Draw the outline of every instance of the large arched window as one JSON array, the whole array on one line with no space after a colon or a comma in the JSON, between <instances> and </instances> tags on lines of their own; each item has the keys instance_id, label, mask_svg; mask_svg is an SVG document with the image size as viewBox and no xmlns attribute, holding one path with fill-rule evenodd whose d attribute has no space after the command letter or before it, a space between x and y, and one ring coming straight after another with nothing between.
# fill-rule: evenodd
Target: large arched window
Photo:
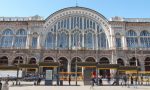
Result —
<instances>
[{"instance_id":1,"label":"large arched window","mask_svg":"<svg viewBox=\"0 0 150 90\"><path fill-rule=\"evenodd\" d=\"M67 33L65 32L60 32L58 35L58 41L57 39L58 43L58 47L60 48L67 49L68 47L69 41L69 37Z\"/></svg>"},{"instance_id":2,"label":"large arched window","mask_svg":"<svg viewBox=\"0 0 150 90\"><path fill-rule=\"evenodd\" d=\"M8 58L5 56L1 57L0 58L0 65L8 65Z\"/></svg>"},{"instance_id":3,"label":"large arched window","mask_svg":"<svg viewBox=\"0 0 150 90\"><path fill-rule=\"evenodd\" d=\"M32 48L37 48L37 37L33 37L32 40Z\"/></svg>"},{"instance_id":4,"label":"large arched window","mask_svg":"<svg viewBox=\"0 0 150 90\"><path fill-rule=\"evenodd\" d=\"M25 48L26 46L27 32L23 29L21 29L17 31L16 34L14 46L18 48Z\"/></svg>"},{"instance_id":5,"label":"large arched window","mask_svg":"<svg viewBox=\"0 0 150 90\"><path fill-rule=\"evenodd\" d=\"M72 47L79 48L81 47L82 37L82 36L81 32L75 31L72 35L72 40L71 38L72 43Z\"/></svg>"},{"instance_id":6,"label":"large arched window","mask_svg":"<svg viewBox=\"0 0 150 90\"><path fill-rule=\"evenodd\" d=\"M136 48L138 44L138 40L136 32L135 32L132 30L131 30L126 33L127 47L130 48Z\"/></svg>"},{"instance_id":7,"label":"large arched window","mask_svg":"<svg viewBox=\"0 0 150 90\"><path fill-rule=\"evenodd\" d=\"M93 33L91 32L87 32L89 33L86 33L84 37L85 37L84 41L85 39L85 47L89 49L93 49L94 47L94 38L95 40Z\"/></svg>"},{"instance_id":8,"label":"large arched window","mask_svg":"<svg viewBox=\"0 0 150 90\"><path fill-rule=\"evenodd\" d=\"M121 41L121 37L120 33L116 33L115 35L116 47L117 48L121 48L122 46Z\"/></svg>"},{"instance_id":9,"label":"large arched window","mask_svg":"<svg viewBox=\"0 0 150 90\"><path fill-rule=\"evenodd\" d=\"M144 32L143 30L140 34L140 39L141 47L144 48L150 48L150 33L144 30Z\"/></svg>"},{"instance_id":10,"label":"large arched window","mask_svg":"<svg viewBox=\"0 0 150 90\"><path fill-rule=\"evenodd\" d=\"M54 45L55 45L54 42L54 37L52 32L49 32L46 37L45 44L45 48L50 49L48 48L53 49Z\"/></svg>"},{"instance_id":11,"label":"large arched window","mask_svg":"<svg viewBox=\"0 0 150 90\"><path fill-rule=\"evenodd\" d=\"M102 34L98 34L98 48L101 49L106 49L108 47L108 43L105 33L100 33Z\"/></svg>"},{"instance_id":12,"label":"large arched window","mask_svg":"<svg viewBox=\"0 0 150 90\"><path fill-rule=\"evenodd\" d=\"M13 37L14 39L13 35L13 31L9 29L7 29L3 31L2 36L1 43L1 47L8 48L12 47L13 43Z\"/></svg>"}]
</instances>

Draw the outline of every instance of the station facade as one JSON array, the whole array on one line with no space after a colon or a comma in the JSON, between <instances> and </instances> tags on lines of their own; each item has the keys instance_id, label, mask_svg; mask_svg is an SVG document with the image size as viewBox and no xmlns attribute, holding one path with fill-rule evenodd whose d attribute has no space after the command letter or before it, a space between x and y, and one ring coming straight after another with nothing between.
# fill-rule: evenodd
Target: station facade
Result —
<instances>
[{"instance_id":1,"label":"station facade","mask_svg":"<svg viewBox=\"0 0 150 90\"><path fill-rule=\"evenodd\" d=\"M57 11L52 14L45 19L37 15L32 17L0 17L0 66L11 66L19 64L39 64L39 62L56 62L60 63L60 71L65 72L75 72L75 62L96 62L102 64L118 64L122 66L139 66L141 71L150 71L150 18L125 18L117 16L113 17L109 20L103 16L103 15L96 11L88 8L82 7L69 7ZM41 74L45 70L51 67L42 67L39 71ZM25 69L24 72L34 72L34 70L30 69Z\"/></svg>"}]
</instances>

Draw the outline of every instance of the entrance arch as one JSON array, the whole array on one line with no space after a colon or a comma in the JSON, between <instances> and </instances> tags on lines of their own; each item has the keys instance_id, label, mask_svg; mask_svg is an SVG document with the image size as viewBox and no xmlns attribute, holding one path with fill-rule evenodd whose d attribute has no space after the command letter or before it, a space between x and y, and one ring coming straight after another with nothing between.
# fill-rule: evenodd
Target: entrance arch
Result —
<instances>
[{"instance_id":1,"label":"entrance arch","mask_svg":"<svg viewBox=\"0 0 150 90\"><path fill-rule=\"evenodd\" d=\"M123 59L119 58L118 60L117 58L117 64L121 66L124 66L124 62Z\"/></svg>"},{"instance_id":2,"label":"entrance arch","mask_svg":"<svg viewBox=\"0 0 150 90\"><path fill-rule=\"evenodd\" d=\"M103 57L99 60L99 64L109 64L109 62L108 58L104 57Z\"/></svg>"},{"instance_id":3,"label":"entrance arch","mask_svg":"<svg viewBox=\"0 0 150 90\"><path fill-rule=\"evenodd\" d=\"M53 58L51 57L46 57L44 60L44 62L54 62Z\"/></svg>"},{"instance_id":4,"label":"entrance arch","mask_svg":"<svg viewBox=\"0 0 150 90\"><path fill-rule=\"evenodd\" d=\"M129 60L129 65L132 66L140 66L139 60L137 58L133 57Z\"/></svg>"},{"instance_id":5,"label":"entrance arch","mask_svg":"<svg viewBox=\"0 0 150 90\"><path fill-rule=\"evenodd\" d=\"M103 77L103 78L110 77L110 69L100 69L99 71L99 75ZM99 62L97 63L102 64L109 64L110 63L108 59L109 58L103 57L99 60Z\"/></svg>"},{"instance_id":6,"label":"entrance arch","mask_svg":"<svg viewBox=\"0 0 150 90\"><path fill-rule=\"evenodd\" d=\"M71 62L71 72L75 72L76 70L76 64L74 63L78 62L82 62L82 60L78 57L74 57ZM77 71L80 72L83 70L81 68L77 68Z\"/></svg>"},{"instance_id":7,"label":"entrance arch","mask_svg":"<svg viewBox=\"0 0 150 90\"><path fill-rule=\"evenodd\" d=\"M84 61L87 62L96 62L94 58L93 57L89 57Z\"/></svg>"},{"instance_id":8,"label":"entrance arch","mask_svg":"<svg viewBox=\"0 0 150 90\"><path fill-rule=\"evenodd\" d=\"M60 57L58 60L60 64L60 72L67 72L68 64L68 60L64 57Z\"/></svg>"},{"instance_id":9,"label":"entrance arch","mask_svg":"<svg viewBox=\"0 0 150 90\"><path fill-rule=\"evenodd\" d=\"M8 65L8 58L6 56L2 56L1 58L0 56L0 65Z\"/></svg>"},{"instance_id":10,"label":"entrance arch","mask_svg":"<svg viewBox=\"0 0 150 90\"><path fill-rule=\"evenodd\" d=\"M15 58L13 62L13 65L23 64L23 58L20 56L19 56Z\"/></svg>"},{"instance_id":11,"label":"entrance arch","mask_svg":"<svg viewBox=\"0 0 150 90\"><path fill-rule=\"evenodd\" d=\"M29 64L36 64L36 59L35 58L31 58L29 61Z\"/></svg>"},{"instance_id":12,"label":"entrance arch","mask_svg":"<svg viewBox=\"0 0 150 90\"><path fill-rule=\"evenodd\" d=\"M144 64L145 66L145 71L150 71L150 57L146 57Z\"/></svg>"}]
</instances>

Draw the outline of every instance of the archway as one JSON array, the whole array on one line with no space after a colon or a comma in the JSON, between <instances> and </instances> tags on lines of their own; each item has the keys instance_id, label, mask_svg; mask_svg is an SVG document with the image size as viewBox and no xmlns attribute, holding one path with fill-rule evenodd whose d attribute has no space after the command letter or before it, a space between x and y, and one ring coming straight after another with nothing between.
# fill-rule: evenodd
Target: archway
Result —
<instances>
[{"instance_id":1,"label":"archway","mask_svg":"<svg viewBox=\"0 0 150 90\"><path fill-rule=\"evenodd\" d=\"M36 59L35 58L31 58L29 61L29 64L36 64Z\"/></svg>"},{"instance_id":2,"label":"archway","mask_svg":"<svg viewBox=\"0 0 150 90\"><path fill-rule=\"evenodd\" d=\"M139 60L137 58L133 57L129 60L129 65L132 66L140 66Z\"/></svg>"},{"instance_id":3,"label":"archway","mask_svg":"<svg viewBox=\"0 0 150 90\"><path fill-rule=\"evenodd\" d=\"M53 58L51 57L46 57L44 60L44 62L54 62Z\"/></svg>"},{"instance_id":4,"label":"archway","mask_svg":"<svg viewBox=\"0 0 150 90\"><path fill-rule=\"evenodd\" d=\"M53 58L51 57L46 57L44 60L45 64L46 63L54 62ZM53 67L50 67L46 66L48 67L43 67L43 72L46 73L46 70L53 70Z\"/></svg>"},{"instance_id":5,"label":"archway","mask_svg":"<svg viewBox=\"0 0 150 90\"><path fill-rule=\"evenodd\" d=\"M20 56L19 56L15 58L13 62L13 65L23 64L23 58Z\"/></svg>"},{"instance_id":6,"label":"archway","mask_svg":"<svg viewBox=\"0 0 150 90\"><path fill-rule=\"evenodd\" d=\"M8 65L8 58L5 56L4 56L0 58L0 65Z\"/></svg>"},{"instance_id":7,"label":"archway","mask_svg":"<svg viewBox=\"0 0 150 90\"><path fill-rule=\"evenodd\" d=\"M64 57L59 58L58 60L60 64L60 72L67 72L68 66L68 60Z\"/></svg>"},{"instance_id":8,"label":"archway","mask_svg":"<svg viewBox=\"0 0 150 90\"><path fill-rule=\"evenodd\" d=\"M76 70L76 64L74 63L78 62L82 62L82 60L78 57L74 57L71 62L71 72L75 72ZM81 70L83 69L78 67L77 70L79 72L83 71Z\"/></svg>"},{"instance_id":9,"label":"archway","mask_svg":"<svg viewBox=\"0 0 150 90\"><path fill-rule=\"evenodd\" d=\"M122 59L120 58L118 59L117 60L117 64L121 66L124 66L124 63Z\"/></svg>"},{"instance_id":10,"label":"archway","mask_svg":"<svg viewBox=\"0 0 150 90\"><path fill-rule=\"evenodd\" d=\"M95 59L93 57L89 57L84 61L87 62L95 62Z\"/></svg>"},{"instance_id":11,"label":"archway","mask_svg":"<svg viewBox=\"0 0 150 90\"><path fill-rule=\"evenodd\" d=\"M99 75L103 77L103 78L110 77L110 69L102 69L100 70L99 71ZM101 64L109 64L109 62L108 58L104 57L102 57L99 61L98 63Z\"/></svg>"},{"instance_id":12,"label":"archway","mask_svg":"<svg viewBox=\"0 0 150 90\"><path fill-rule=\"evenodd\" d=\"M145 64L145 71L150 71L150 57L146 57L145 62L144 66Z\"/></svg>"}]
</instances>

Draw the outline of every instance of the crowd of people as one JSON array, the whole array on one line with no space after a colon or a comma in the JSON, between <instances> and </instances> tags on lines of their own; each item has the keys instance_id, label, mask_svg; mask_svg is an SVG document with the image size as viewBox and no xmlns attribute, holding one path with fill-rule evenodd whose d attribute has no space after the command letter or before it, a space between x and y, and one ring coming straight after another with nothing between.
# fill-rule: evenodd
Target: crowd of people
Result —
<instances>
[{"instance_id":1,"label":"crowd of people","mask_svg":"<svg viewBox=\"0 0 150 90\"><path fill-rule=\"evenodd\" d=\"M115 74L117 75L111 76L109 73L105 78L101 75L96 77L94 76L93 75L91 81L92 83L91 84L92 86L97 85L104 85L103 82L105 80L107 80L107 84L105 82L105 85L117 85L126 86L130 87L128 86L132 86L136 87L138 85L143 85L143 82L148 85L150 81L150 78L148 77L147 77L145 82L144 79L142 75L138 76L139 75L136 75L132 74L134 75L130 74L119 74L121 75Z\"/></svg>"}]
</instances>

